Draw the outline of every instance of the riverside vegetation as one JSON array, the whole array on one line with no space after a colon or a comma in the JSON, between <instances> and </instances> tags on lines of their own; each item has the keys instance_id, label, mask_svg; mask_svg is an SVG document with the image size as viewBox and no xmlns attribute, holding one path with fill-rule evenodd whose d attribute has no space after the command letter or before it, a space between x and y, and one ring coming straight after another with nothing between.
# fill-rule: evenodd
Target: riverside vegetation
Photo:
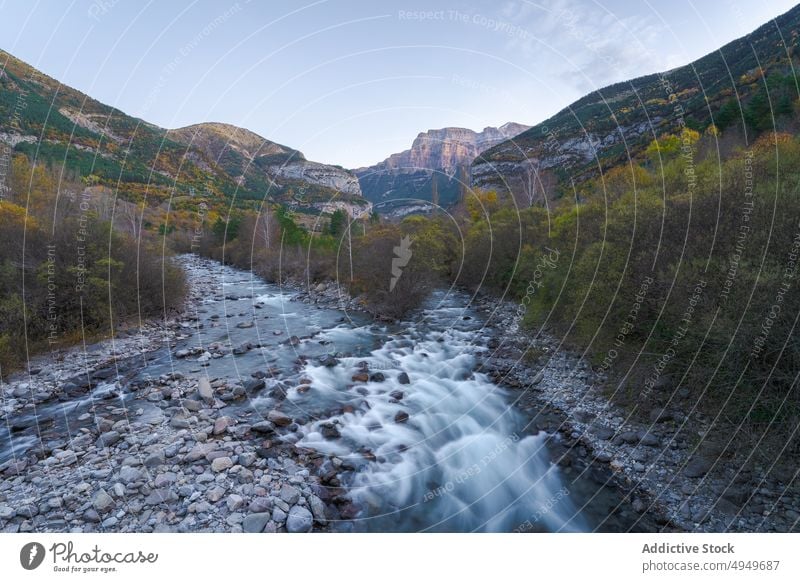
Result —
<instances>
[{"instance_id":1,"label":"riverside vegetation","mask_svg":"<svg viewBox=\"0 0 800 582\"><path fill-rule=\"evenodd\" d=\"M19 154L12 160L7 198L0 201L0 368L3 373L24 365L30 355L42 349L111 334L118 323L159 316L179 306L185 291L183 272L171 263L158 246L157 234L145 234L137 239L122 230L112 228L113 201L103 210L85 192L77 176L66 175L58 168L31 164L25 155Z\"/></svg>"}]
</instances>

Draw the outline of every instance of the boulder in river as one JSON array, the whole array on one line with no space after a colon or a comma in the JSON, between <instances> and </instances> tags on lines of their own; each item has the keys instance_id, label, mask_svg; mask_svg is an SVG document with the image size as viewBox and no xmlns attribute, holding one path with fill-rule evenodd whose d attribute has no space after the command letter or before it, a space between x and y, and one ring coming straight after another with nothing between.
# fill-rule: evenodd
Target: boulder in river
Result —
<instances>
[{"instance_id":1,"label":"boulder in river","mask_svg":"<svg viewBox=\"0 0 800 582\"><path fill-rule=\"evenodd\" d=\"M332 355L328 354L319 358L320 364L326 367L332 368L339 364L339 360Z\"/></svg>"},{"instance_id":2,"label":"boulder in river","mask_svg":"<svg viewBox=\"0 0 800 582\"><path fill-rule=\"evenodd\" d=\"M273 434L275 431L275 425L271 422L266 420L254 424L250 427L252 431L262 434Z\"/></svg>"},{"instance_id":3,"label":"boulder in river","mask_svg":"<svg viewBox=\"0 0 800 582\"><path fill-rule=\"evenodd\" d=\"M271 410L267 416L267 420L271 422L275 425L279 427L284 427L290 425L292 421L292 419L284 413L278 410Z\"/></svg>"},{"instance_id":4,"label":"boulder in river","mask_svg":"<svg viewBox=\"0 0 800 582\"><path fill-rule=\"evenodd\" d=\"M244 383L244 389L249 392L255 392L263 389L267 385L263 379L252 379L254 380L249 380Z\"/></svg>"}]
</instances>

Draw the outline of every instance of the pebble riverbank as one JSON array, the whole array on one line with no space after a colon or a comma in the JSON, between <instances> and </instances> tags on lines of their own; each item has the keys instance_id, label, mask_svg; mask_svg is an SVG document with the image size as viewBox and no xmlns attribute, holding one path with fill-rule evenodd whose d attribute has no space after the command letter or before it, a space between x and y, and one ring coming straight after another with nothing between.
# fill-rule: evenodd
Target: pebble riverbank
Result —
<instances>
[{"instance_id":1,"label":"pebble riverbank","mask_svg":"<svg viewBox=\"0 0 800 582\"><path fill-rule=\"evenodd\" d=\"M137 370L160 350L169 349L198 323L197 307L205 298L223 298L214 263L193 257L181 257L184 266L201 265L209 269L188 269L189 289L185 311L166 321L147 321L139 327L119 330L116 338L31 359L29 373L16 374L0 387L0 423L6 425L10 436L9 457L0 464L0 530L4 532L215 532L326 531L331 520L347 519L354 511L336 477L347 462L279 442L277 434L298 429L277 404L275 410L253 420L226 414L226 407L265 387L263 377L242 381L187 378L176 372L145 380L131 380ZM77 419L83 426L59 427L36 420L43 406L71 406L83 401L87 410ZM208 352L197 355L198 366L225 353L224 346L209 346ZM33 429L40 435L32 441L20 435ZM331 291L322 302L339 301ZM190 354L176 353L175 358L185 358Z\"/></svg>"}]
</instances>

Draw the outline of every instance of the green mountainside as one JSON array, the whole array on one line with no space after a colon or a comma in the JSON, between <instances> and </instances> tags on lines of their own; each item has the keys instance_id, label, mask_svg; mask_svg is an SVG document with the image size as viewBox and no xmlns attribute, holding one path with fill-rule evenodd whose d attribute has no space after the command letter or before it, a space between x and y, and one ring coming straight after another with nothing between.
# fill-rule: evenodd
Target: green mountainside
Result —
<instances>
[{"instance_id":1,"label":"green mountainside","mask_svg":"<svg viewBox=\"0 0 800 582\"><path fill-rule=\"evenodd\" d=\"M530 175L535 175L539 190L530 196L551 198L565 193L571 183L582 181L640 154L655 139L667 133L678 133L685 127L698 131L726 132L729 128L744 134L744 139L751 142L762 130L792 127L798 92L796 74L800 28L800 10L799 6L745 36L692 63L669 71L615 84L590 93L552 117L521 134L486 151L472 162L472 184L482 188L524 191Z\"/></svg>"},{"instance_id":2,"label":"green mountainside","mask_svg":"<svg viewBox=\"0 0 800 582\"><path fill-rule=\"evenodd\" d=\"M238 201L267 199L313 213L326 210L325 203L332 200L352 204L356 210L369 206L361 196L357 178L344 169L308 161L296 150L267 140L249 131L225 124L205 123L175 130L167 130L125 114L47 76L6 52L0 51L0 144L47 165L66 163L66 169L93 183L115 188L124 199L158 201L170 196L203 195L214 198L234 198Z\"/></svg>"}]
</instances>

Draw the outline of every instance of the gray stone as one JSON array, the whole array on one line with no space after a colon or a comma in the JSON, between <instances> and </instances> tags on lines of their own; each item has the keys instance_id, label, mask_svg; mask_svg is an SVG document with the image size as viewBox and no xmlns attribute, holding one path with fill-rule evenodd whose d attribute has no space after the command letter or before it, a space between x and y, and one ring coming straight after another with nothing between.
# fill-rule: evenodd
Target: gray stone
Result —
<instances>
[{"instance_id":1,"label":"gray stone","mask_svg":"<svg viewBox=\"0 0 800 582\"><path fill-rule=\"evenodd\" d=\"M242 528L245 533L261 533L264 529L267 523L270 521L271 515L265 512L261 512L259 513L251 513L245 517L242 523Z\"/></svg>"},{"instance_id":2,"label":"gray stone","mask_svg":"<svg viewBox=\"0 0 800 582\"><path fill-rule=\"evenodd\" d=\"M643 446L654 447L660 446L660 439L651 433L645 430L641 430L636 434L639 440L639 444Z\"/></svg>"},{"instance_id":3,"label":"gray stone","mask_svg":"<svg viewBox=\"0 0 800 582\"><path fill-rule=\"evenodd\" d=\"M315 521L321 524L325 524L327 521L326 513L324 504L320 498L314 495L310 495L307 499L310 508Z\"/></svg>"},{"instance_id":4,"label":"gray stone","mask_svg":"<svg viewBox=\"0 0 800 582\"><path fill-rule=\"evenodd\" d=\"M244 387L246 391L251 392L255 392L263 389L267 385L263 379L253 379L245 382Z\"/></svg>"},{"instance_id":5,"label":"gray stone","mask_svg":"<svg viewBox=\"0 0 800 582\"><path fill-rule=\"evenodd\" d=\"M293 505L297 503L299 499L300 495L298 490L293 486L288 484L284 484L281 489L279 495L280 499L289 504L289 505Z\"/></svg>"},{"instance_id":6,"label":"gray stone","mask_svg":"<svg viewBox=\"0 0 800 582\"><path fill-rule=\"evenodd\" d=\"M161 452L153 453L148 456L144 461L144 465L149 468L155 468L159 466L164 463L165 459L165 452Z\"/></svg>"},{"instance_id":7,"label":"gray stone","mask_svg":"<svg viewBox=\"0 0 800 582\"><path fill-rule=\"evenodd\" d=\"M201 377L198 381L198 393L201 399L210 404L213 404L214 400L214 394L211 385L209 381L206 377Z\"/></svg>"},{"instance_id":8,"label":"gray stone","mask_svg":"<svg viewBox=\"0 0 800 582\"><path fill-rule=\"evenodd\" d=\"M286 521L287 515L281 508L275 507L272 512L272 520L279 524L280 524Z\"/></svg>"},{"instance_id":9,"label":"gray stone","mask_svg":"<svg viewBox=\"0 0 800 582\"><path fill-rule=\"evenodd\" d=\"M709 459L701 456L696 456L689 461L683 471L683 473L686 477L693 478L698 478L704 476L711 468L713 464Z\"/></svg>"},{"instance_id":10,"label":"gray stone","mask_svg":"<svg viewBox=\"0 0 800 582\"><path fill-rule=\"evenodd\" d=\"M225 488L218 486L216 486L209 489L206 494L207 499L211 502L215 503L223 497L225 493Z\"/></svg>"},{"instance_id":11,"label":"gray stone","mask_svg":"<svg viewBox=\"0 0 800 582\"><path fill-rule=\"evenodd\" d=\"M56 455L56 459L63 465L70 465L76 463L78 459L77 455L74 451L68 450L70 451L64 451Z\"/></svg>"},{"instance_id":12,"label":"gray stone","mask_svg":"<svg viewBox=\"0 0 800 582\"><path fill-rule=\"evenodd\" d=\"M291 418L282 412L277 410L271 410L267 416L267 420L271 422L275 425L281 427L288 426L292 422Z\"/></svg>"},{"instance_id":13,"label":"gray stone","mask_svg":"<svg viewBox=\"0 0 800 582\"><path fill-rule=\"evenodd\" d=\"M207 455L216 450L218 444L214 443L201 443L203 444L198 444L194 447L186 454L185 459L188 462L192 462L207 458Z\"/></svg>"},{"instance_id":14,"label":"gray stone","mask_svg":"<svg viewBox=\"0 0 800 582\"><path fill-rule=\"evenodd\" d=\"M226 502L229 511L233 512L241 508L244 504L244 499L240 495L236 494L231 494L228 498Z\"/></svg>"},{"instance_id":15,"label":"gray stone","mask_svg":"<svg viewBox=\"0 0 800 582\"><path fill-rule=\"evenodd\" d=\"M252 431L263 434L271 434L275 432L275 425L271 422L266 420L254 424L250 427Z\"/></svg>"},{"instance_id":16,"label":"gray stone","mask_svg":"<svg viewBox=\"0 0 800 582\"><path fill-rule=\"evenodd\" d=\"M92 503L94 508L100 513L104 513L110 510L114 505L114 501L112 497L104 490L100 489L95 495Z\"/></svg>"},{"instance_id":17,"label":"gray stone","mask_svg":"<svg viewBox=\"0 0 800 582\"><path fill-rule=\"evenodd\" d=\"M125 466L120 469L119 473L119 477L120 481L126 484L130 484L142 479L142 472L136 468L128 466Z\"/></svg>"},{"instance_id":18,"label":"gray stone","mask_svg":"<svg viewBox=\"0 0 800 582\"><path fill-rule=\"evenodd\" d=\"M306 508L295 504L290 511L286 523L286 528L289 533L305 533L311 531L313 524L313 517L310 511Z\"/></svg>"},{"instance_id":19,"label":"gray stone","mask_svg":"<svg viewBox=\"0 0 800 582\"><path fill-rule=\"evenodd\" d=\"M170 421L170 426L177 429L186 429L190 428L190 424L188 419L182 415L178 414L173 417Z\"/></svg>"},{"instance_id":20,"label":"gray stone","mask_svg":"<svg viewBox=\"0 0 800 582\"><path fill-rule=\"evenodd\" d=\"M595 436L600 440L605 441L611 439L614 435L614 430L609 427L601 425L596 425L590 428L589 432Z\"/></svg>"},{"instance_id":21,"label":"gray stone","mask_svg":"<svg viewBox=\"0 0 800 582\"><path fill-rule=\"evenodd\" d=\"M101 434L97 441L97 447L109 447L115 444L121 440L122 436L119 432L112 430Z\"/></svg>"},{"instance_id":22,"label":"gray stone","mask_svg":"<svg viewBox=\"0 0 800 582\"><path fill-rule=\"evenodd\" d=\"M234 425L235 421L230 417L224 416L219 418L215 421L214 426L212 432L215 435L220 435L224 433L229 427Z\"/></svg>"},{"instance_id":23,"label":"gray stone","mask_svg":"<svg viewBox=\"0 0 800 582\"><path fill-rule=\"evenodd\" d=\"M211 466L212 471L217 472L221 472L227 470L233 466L233 462L231 458L226 456L216 458L212 461Z\"/></svg>"},{"instance_id":24,"label":"gray stone","mask_svg":"<svg viewBox=\"0 0 800 582\"><path fill-rule=\"evenodd\" d=\"M166 503L179 500L179 498L177 494L169 488L158 489L151 492L144 500L145 505L158 505L162 503Z\"/></svg>"},{"instance_id":25,"label":"gray stone","mask_svg":"<svg viewBox=\"0 0 800 582\"><path fill-rule=\"evenodd\" d=\"M102 523L102 527L107 528L111 528L117 525L118 521L118 517L112 516L105 519Z\"/></svg>"},{"instance_id":26,"label":"gray stone","mask_svg":"<svg viewBox=\"0 0 800 582\"><path fill-rule=\"evenodd\" d=\"M268 498L264 497L259 497L251 501L248 508L251 513L265 513L272 509L272 505Z\"/></svg>"},{"instance_id":27,"label":"gray stone","mask_svg":"<svg viewBox=\"0 0 800 582\"><path fill-rule=\"evenodd\" d=\"M5 505L0 505L0 519L9 519L13 518L16 514L16 510L9 507Z\"/></svg>"}]
</instances>

